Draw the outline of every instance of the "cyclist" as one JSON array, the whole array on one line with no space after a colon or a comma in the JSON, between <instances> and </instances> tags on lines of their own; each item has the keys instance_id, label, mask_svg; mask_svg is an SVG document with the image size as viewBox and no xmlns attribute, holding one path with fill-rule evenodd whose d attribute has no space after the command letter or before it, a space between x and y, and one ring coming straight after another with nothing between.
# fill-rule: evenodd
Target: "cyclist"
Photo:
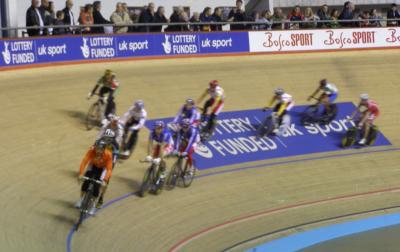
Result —
<instances>
[{"instance_id":1,"label":"cyclist","mask_svg":"<svg viewBox=\"0 0 400 252\"><path fill-rule=\"evenodd\" d=\"M118 116L112 115L108 115L109 120L105 119L103 122L103 126L100 131L98 135L97 140L103 140L106 144L106 148L112 152L113 156L112 155L113 161L113 169L115 165L119 154L119 149L121 145L123 134L123 127L120 122ZM100 208L103 204L103 199L107 189L108 184L107 182L107 186L103 188L103 190L97 202L96 208Z\"/></svg>"},{"instance_id":2,"label":"cyclist","mask_svg":"<svg viewBox=\"0 0 400 252\"><path fill-rule=\"evenodd\" d=\"M186 119L190 119L189 120L190 125L192 125L196 127L200 124L200 114L195 106L195 103L193 99L187 99L184 104L180 109L178 113L174 119L172 123L173 126L169 128L174 132L174 133L178 131L179 131L179 126L182 121Z\"/></svg>"},{"instance_id":3,"label":"cyclist","mask_svg":"<svg viewBox=\"0 0 400 252\"><path fill-rule=\"evenodd\" d=\"M85 177L87 177L102 181L102 187L106 186L111 176L112 172L112 155L110 151L106 149L106 143L102 140L98 140L87 152L84 158L81 163L80 168L78 180L81 181L86 167L88 167L85 173ZM93 215L95 213L97 197L99 196L100 189L98 184L94 184L94 190L93 195L94 199L91 203L91 208L89 214ZM90 182L86 180L82 185L81 192L81 199L74 205L80 209L84 195L87 190Z\"/></svg>"},{"instance_id":4,"label":"cyclist","mask_svg":"<svg viewBox=\"0 0 400 252\"><path fill-rule=\"evenodd\" d=\"M119 117L115 115L110 114L109 116L108 114L108 119L104 119L102 123L103 123L102 127L97 137L97 140L101 139L106 140L107 144L112 145L114 149L117 153L122 143L123 131L123 127Z\"/></svg>"},{"instance_id":5,"label":"cyclist","mask_svg":"<svg viewBox=\"0 0 400 252\"><path fill-rule=\"evenodd\" d=\"M206 118L209 108L211 107L211 111L208 122L206 131L207 130L209 130L213 129L216 119L217 115L222 111L224 104L225 96L223 88L220 86L218 81L217 80L213 80L209 82L209 88L207 88L203 94L202 94L198 100L197 104L200 104L208 94L210 97L205 103L203 108L202 117Z\"/></svg>"},{"instance_id":6,"label":"cyclist","mask_svg":"<svg viewBox=\"0 0 400 252\"><path fill-rule=\"evenodd\" d=\"M279 132L279 127L281 126L283 117L294 105L294 101L292 96L284 91L284 89L280 88L278 88L274 90L274 95L271 100L268 106L263 109L264 111L271 108L275 103L276 103L275 107L274 107L272 115L275 120L275 128L273 132L274 134L278 134Z\"/></svg>"},{"instance_id":7,"label":"cyclist","mask_svg":"<svg viewBox=\"0 0 400 252\"><path fill-rule=\"evenodd\" d=\"M369 136L370 130L373 125L374 120L379 116L380 112L379 113L379 108L376 102L370 99L368 94L361 94L360 97L360 102L357 108L352 114L348 120L352 120L356 115L356 114L360 113L361 115L358 122L358 126L359 128L363 128L364 132L362 139L360 140L358 144L363 145L367 144L366 143L367 137Z\"/></svg>"},{"instance_id":8,"label":"cyclist","mask_svg":"<svg viewBox=\"0 0 400 252\"><path fill-rule=\"evenodd\" d=\"M124 137L123 141L124 145L122 146L123 150L123 156L129 156L137 142L138 134L141 129L144 125L146 121L147 117L147 113L144 107L144 102L141 100L137 100L129 110L123 116L121 120L124 125ZM129 130L131 133L128 141L126 144L126 140Z\"/></svg>"},{"instance_id":9,"label":"cyclist","mask_svg":"<svg viewBox=\"0 0 400 252\"><path fill-rule=\"evenodd\" d=\"M160 121L155 121L154 128L151 132L149 138L147 152L147 156L145 159L146 162L153 162L159 166L160 172L160 178L163 183L166 176L166 164L164 160L165 157L172 153L174 144L173 143L173 139L171 135L166 128L164 122Z\"/></svg>"},{"instance_id":10,"label":"cyclist","mask_svg":"<svg viewBox=\"0 0 400 252\"><path fill-rule=\"evenodd\" d=\"M331 104L337 99L338 95L338 90L335 84L331 83L328 83L327 79L322 79L319 86L314 92L310 97L309 95L308 101L310 101L314 96L320 92L322 92L319 98L318 99L319 103L321 103L325 106L324 114L329 114L331 111Z\"/></svg>"},{"instance_id":11,"label":"cyclist","mask_svg":"<svg viewBox=\"0 0 400 252\"><path fill-rule=\"evenodd\" d=\"M106 108L104 113L104 117L114 112L116 106L114 100L114 95L119 85L118 81L116 79L116 75L109 69L107 69L104 74L98 81L92 91L89 93L87 98L90 99L96 92L99 87L100 87L99 94L100 100L103 104L104 102L104 95L108 93L107 103Z\"/></svg>"},{"instance_id":12,"label":"cyclist","mask_svg":"<svg viewBox=\"0 0 400 252\"><path fill-rule=\"evenodd\" d=\"M177 139L175 143L175 147L174 148L177 155L180 152L183 156L188 157L188 164L191 168L190 172L193 172L193 161L192 154L194 153L196 146L200 141L200 135L197 127L191 125L190 120L191 119L183 119L180 124L180 131L178 132Z\"/></svg>"}]
</instances>

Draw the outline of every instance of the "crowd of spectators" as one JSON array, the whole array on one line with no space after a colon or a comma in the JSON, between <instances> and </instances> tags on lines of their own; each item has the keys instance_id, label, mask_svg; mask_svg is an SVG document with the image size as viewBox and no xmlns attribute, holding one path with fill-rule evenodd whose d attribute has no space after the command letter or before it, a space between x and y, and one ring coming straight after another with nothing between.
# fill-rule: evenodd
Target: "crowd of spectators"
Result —
<instances>
[{"instance_id":1,"label":"crowd of spectators","mask_svg":"<svg viewBox=\"0 0 400 252\"><path fill-rule=\"evenodd\" d=\"M345 27L377 27L382 26L382 18L374 8L368 11L359 11L352 2L346 2L341 10L331 9L326 5L321 6L315 14L311 7L303 8L297 5L286 16L281 8L276 8L273 13L268 10L261 12L255 12L251 15L246 15L242 0L236 0L236 6L230 10L228 17L224 17L222 8L215 8L205 7L201 13L195 11L191 16L181 7L174 7L172 15L168 18L165 14L165 9L162 5L157 7L151 2L139 12L130 12L126 3L117 3L115 10L107 20L101 13L101 2L97 1L80 8L80 14L76 16L72 13L73 0L66 0L64 9L55 12L54 2L47 0L31 0L31 6L26 13L26 27L33 27L28 30L28 36L55 35L82 33L111 33L179 31L222 31L222 22L254 22L250 24L238 24L232 23L229 30L259 30L282 29L330 28ZM400 13L396 4L392 4L386 16L389 19L400 18ZM387 21L386 26L400 26L400 21ZM70 27L65 28L59 27L44 29L49 25L65 25ZM141 24L162 23L170 25L134 25L138 23ZM73 26L78 24L82 26L79 30ZM182 23L177 25L172 23ZM94 27L90 25L100 25Z\"/></svg>"}]
</instances>

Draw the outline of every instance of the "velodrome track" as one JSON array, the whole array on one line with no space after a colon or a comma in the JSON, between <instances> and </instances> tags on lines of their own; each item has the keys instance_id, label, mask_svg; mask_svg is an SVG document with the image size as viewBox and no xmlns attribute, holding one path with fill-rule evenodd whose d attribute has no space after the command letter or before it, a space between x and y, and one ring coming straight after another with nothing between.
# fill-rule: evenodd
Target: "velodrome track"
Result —
<instances>
[{"instance_id":1,"label":"velodrome track","mask_svg":"<svg viewBox=\"0 0 400 252\"><path fill-rule=\"evenodd\" d=\"M279 229L320 219L362 211L400 205L397 190L400 186L400 144L399 83L400 75L398 70L400 50L275 55L136 61L63 66L1 72L0 101L3 116L0 123L2 131L0 194L1 209L0 222L0 251L118 251L172 251L176 248L182 251L219 251L241 241ZM276 86L284 86L295 98L298 104L304 104L319 79L324 76L340 87L339 101L356 101L360 92L368 92L380 105L382 113L377 123L393 145L386 147L344 151L270 160L202 171L189 189L180 189L141 199L132 194L137 190L146 167L137 161L143 157L148 133L141 131L140 140L132 159L117 165L105 200L120 198L86 221L77 234L70 231L79 214L72 206L79 196L79 187L76 178L81 159L96 135L96 130L86 131L83 124L86 111L92 102L84 98L105 68L111 68L117 73L122 87L116 97L118 113L124 112L136 98L144 99L150 118L173 116L185 98L198 96L211 78L220 80L228 96L224 111L258 108L264 106Z\"/></svg>"}]
</instances>

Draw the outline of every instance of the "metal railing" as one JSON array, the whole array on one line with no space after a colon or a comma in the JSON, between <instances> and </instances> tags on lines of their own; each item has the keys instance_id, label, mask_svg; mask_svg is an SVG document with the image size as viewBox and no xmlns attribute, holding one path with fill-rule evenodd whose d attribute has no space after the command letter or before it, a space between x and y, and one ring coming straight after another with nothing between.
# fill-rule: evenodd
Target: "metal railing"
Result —
<instances>
[{"instance_id":1,"label":"metal railing","mask_svg":"<svg viewBox=\"0 0 400 252\"><path fill-rule=\"evenodd\" d=\"M19 31L23 31L25 32L30 29L51 30L63 28L72 31L75 35L87 34L84 29L91 28L100 28L109 27L113 29L132 27L139 30L136 32L153 32L152 27L175 27L174 32L180 31L184 32L191 31L195 32L198 31L207 31L200 28L197 31L197 27L203 27L207 26L212 27L227 27L223 31L229 31L229 26L235 25L236 27L230 30L253 30L254 27L261 26L267 27L265 30L281 26L281 27L276 30L289 29L297 26L300 28L309 29L320 28L320 25L331 28L348 27L368 27L360 25L366 22L376 22L380 25L370 27L385 26L389 23L393 22L397 22L397 25L391 25L397 27L400 23L400 19L390 19L380 18L378 19L363 19L341 20L311 20L293 21L287 20L264 22L251 21L237 22L231 22L227 21L219 22L189 22L167 23L141 23L119 24L105 24L83 25L58 25L19 27L0 27L0 34L3 34L3 37L16 37ZM168 29L164 29L164 33L168 31ZM242 29L239 28L238 26L242 26ZM137 29L145 27L145 29ZM304 25L311 25L312 26L306 26Z\"/></svg>"}]
</instances>

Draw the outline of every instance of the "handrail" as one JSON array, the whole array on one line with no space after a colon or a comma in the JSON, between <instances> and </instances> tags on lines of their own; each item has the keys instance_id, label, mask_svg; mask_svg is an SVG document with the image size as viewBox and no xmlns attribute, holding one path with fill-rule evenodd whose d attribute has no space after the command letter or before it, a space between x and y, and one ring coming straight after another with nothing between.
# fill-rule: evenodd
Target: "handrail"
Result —
<instances>
[{"instance_id":1,"label":"handrail","mask_svg":"<svg viewBox=\"0 0 400 252\"><path fill-rule=\"evenodd\" d=\"M74 29L85 28L106 27L104 26L113 27L137 27L160 26L186 26L184 25L193 26L204 26L227 25L245 25L276 24L298 24L321 23L325 24L330 23L356 23L368 21L391 22L395 21L400 22L400 18L388 19L381 18L383 19L362 19L340 20L318 20L320 19L312 20L292 21L288 20L274 21L272 20L268 22L247 21L241 22L231 22L227 21L219 22L188 22L166 23L142 23L120 24L104 24L82 25L59 25L35 26L11 27L1 27L0 31L17 30L37 29L60 28L70 28Z\"/></svg>"}]
</instances>

